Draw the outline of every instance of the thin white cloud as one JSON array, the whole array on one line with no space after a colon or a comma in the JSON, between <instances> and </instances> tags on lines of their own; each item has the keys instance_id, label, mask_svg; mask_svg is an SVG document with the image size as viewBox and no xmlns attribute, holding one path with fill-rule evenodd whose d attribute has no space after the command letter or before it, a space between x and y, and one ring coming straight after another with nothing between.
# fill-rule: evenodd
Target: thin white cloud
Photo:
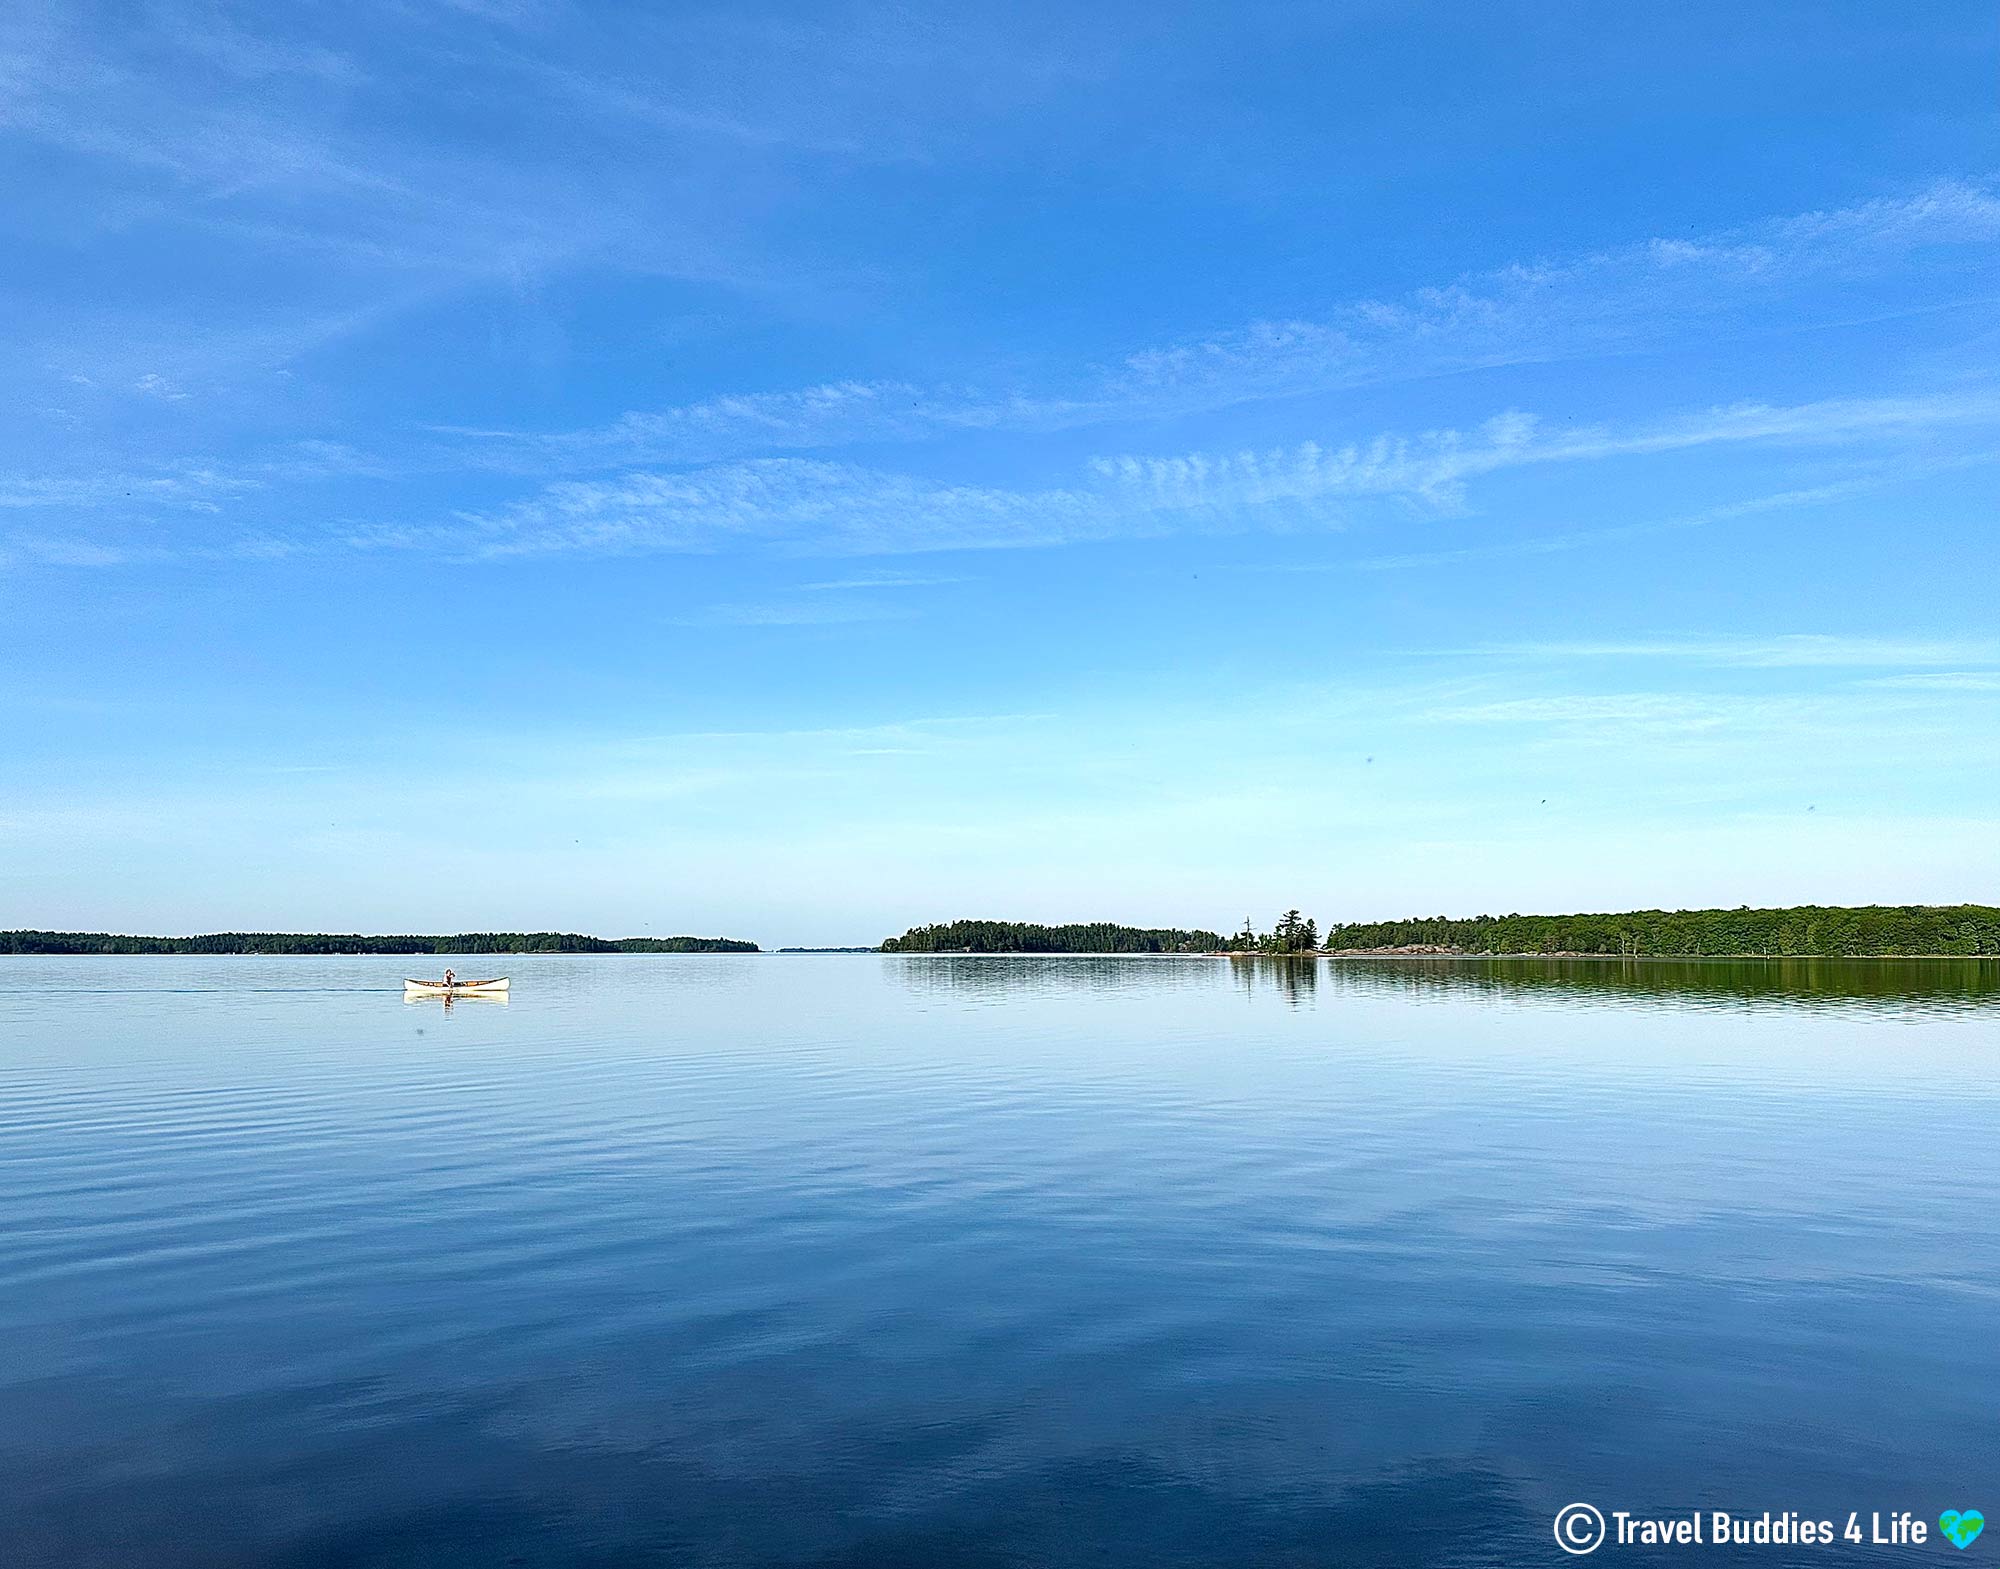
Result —
<instances>
[{"instance_id":1,"label":"thin white cloud","mask_svg":"<svg viewBox=\"0 0 2000 1569\"><path fill-rule=\"evenodd\" d=\"M1551 263L1522 264L1393 300L1355 300L1316 320L1259 321L1224 333L1136 351L1115 364L1071 373L1066 387L1019 390L887 381L838 381L804 388L712 398L659 410L630 412L602 427L553 433L494 430L443 430L470 443L482 461L531 466L611 467L637 462L704 462L741 454L913 438L967 430L1046 430L1189 414L1248 402L1649 347L1784 296L1799 327L1819 319L1796 296L1815 284L1872 277L2000 240L2000 197L1982 185L1947 180L1912 196L1784 217L1700 240L1658 240Z\"/></svg>"},{"instance_id":2,"label":"thin white cloud","mask_svg":"<svg viewBox=\"0 0 2000 1569\"><path fill-rule=\"evenodd\" d=\"M1726 699L1679 694L1622 693L1618 694L1564 695L1509 699L1437 709L1425 717L1438 722L1466 724L1519 724L1579 726L1637 726L1649 729L1702 730L1720 727L1740 713L1742 705ZM1756 705L1761 715L1767 705Z\"/></svg>"},{"instance_id":3,"label":"thin white cloud","mask_svg":"<svg viewBox=\"0 0 2000 1569\"><path fill-rule=\"evenodd\" d=\"M1183 532L1328 525L1353 503L1387 498L1436 514L1463 508L1470 482L1508 469L1653 456L1724 444L1809 445L1904 439L1942 429L2000 424L2000 394L1969 393L1828 401L1790 406L1748 404L1702 410L1646 424L1548 431L1522 412L1502 414L1473 429L1382 435L1363 443L1302 443L1290 448L1159 457L1131 455L1094 459L1076 484L1032 489L960 484L855 465L796 458L761 459L678 473L632 473L607 481L561 482L508 507L431 523L354 529L348 539L359 548L427 548L494 558L552 553L703 553L746 545L836 556L1059 545Z\"/></svg>"},{"instance_id":4,"label":"thin white cloud","mask_svg":"<svg viewBox=\"0 0 2000 1569\"><path fill-rule=\"evenodd\" d=\"M1282 563L1252 566L1246 570L1286 573L1349 571L1371 572L1448 565L1512 557L1554 554L1635 538L1690 529L1849 498L1887 482L1887 476L1874 476L1824 485L1799 488L1725 504L1670 518L1564 532L1455 548L1391 554L1340 562ZM1908 464L1899 467L1897 477L1908 478Z\"/></svg>"},{"instance_id":5,"label":"thin white cloud","mask_svg":"<svg viewBox=\"0 0 2000 1569\"><path fill-rule=\"evenodd\" d=\"M908 573L883 573L799 584L798 591L811 593L853 591L893 590L952 585L971 581L962 575L931 575Z\"/></svg>"},{"instance_id":6,"label":"thin white cloud","mask_svg":"<svg viewBox=\"0 0 2000 1569\"><path fill-rule=\"evenodd\" d=\"M757 601L715 604L669 617L669 624L690 627L776 627L837 625L910 619L921 613L906 603L882 598L882 594L964 582L963 577L906 573L879 573L792 585L785 594Z\"/></svg>"},{"instance_id":7,"label":"thin white cloud","mask_svg":"<svg viewBox=\"0 0 2000 1569\"><path fill-rule=\"evenodd\" d=\"M1801 634L1764 637L1676 638L1507 644L1483 652L1546 660L1613 660L1676 661L1711 665L1762 668L1842 668L1946 666L2000 661L2000 640L1960 639L1933 640Z\"/></svg>"},{"instance_id":8,"label":"thin white cloud","mask_svg":"<svg viewBox=\"0 0 2000 1569\"><path fill-rule=\"evenodd\" d=\"M158 552L136 552L89 540L48 535L16 536L6 538L4 551L0 551L0 567L24 562L46 566L78 568L101 568L125 566L142 559L158 559Z\"/></svg>"},{"instance_id":9,"label":"thin white cloud","mask_svg":"<svg viewBox=\"0 0 2000 1569\"><path fill-rule=\"evenodd\" d=\"M147 396L170 402L186 401L190 396L188 392L156 372L148 372L138 377L132 384L132 390Z\"/></svg>"},{"instance_id":10,"label":"thin white cloud","mask_svg":"<svg viewBox=\"0 0 2000 1569\"><path fill-rule=\"evenodd\" d=\"M1321 322L1266 323L1139 354L1035 392L894 381L835 381L793 391L717 397L552 436L434 425L432 451L345 455L347 475L495 468L540 478L703 463L693 474L640 471L548 488L522 502L455 520L356 529L370 546L403 542L505 555L557 549L714 550L737 537L841 554L1051 543L1175 531L1270 526L1283 502L1298 525L1324 524L1341 499L1395 496L1428 513L1463 507L1467 484L1506 467L1667 452L1720 442L1839 442L1993 419L1994 399L1984 392L1725 407L1645 426L1553 432L1518 414L1476 428L1244 452L1102 458L1075 482L1037 490L950 484L856 463L818 464L783 454L859 442L983 430L1045 431L1099 421L1152 419L1257 398L1616 348L1682 333L1708 313L1780 299L1798 316L1797 288L1814 280L1889 275L2000 235L2000 199L1982 185L1948 182L1902 199L1773 220L1732 235L1649 243L1548 265L1515 267L1392 303L1354 302ZM526 201L515 177L436 165L392 186L399 212L411 191L443 190L441 200L419 203L449 238L344 218L323 228L329 243L365 246L398 276L367 299L205 332L167 357L141 324L87 331L73 370L179 402L188 386L227 383L232 365L272 367L481 278L527 277L597 241L600 223L574 223L563 202ZM36 486L86 499L107 489L95 474L69 479L0 481L0 505L24 505ZM172 475L133 482L130 499L176 499ZM239 469L245 486L282 476L276 459Z\"/></svg>"},{"instance_id":11,"label":"thin white cloud","mask_svg":"<svg viewBox=\"0 0 2000 1569\"><path fill-rule=\"evenodd\" d=\"M256 258L258 275L280 269L281 285L188 308L16 313L15 335L71 371L168 398L233 382L397 314L484 287L522 288L565 268L606 263L642 275L772 290L813 275L809 262L769 266L732 212L751 182L726 158L661 156L660 136L628 136L577 178L574 104L556 93L524 91L507 104L521 120L511 141L440 123L421 136L389 127L416 82L449 95L454 77L497 68L503 51L486 28L440 27L437 11L389 3L365 18L354 58L321 45L281 7L238 26L213 6L167 0L115 25L79 7L26 0L0 9L0 136L27 155L52 146L74 162L61 187L66 220L85 230L146 240L200 230L206 254ZM691 115L681 138L704 134Z\"/></svg>"},{"instance_id":12,"label":"thin white cloud","mask_svg":"<svg viewBox=\"0 0 2000 1569\"><path fill-rule=\"evenodd\" d=\"M1981 692L2000 692L2000 670L1962 671L1875 678L1860 684L1873 688L1909 691L1976 693Z\"/></svg>"},{"instance_id":13,"label":"thin white cloud","mask_svg":"<svg viewBox=\"0 0 2000 1569\"><path fill-rule=\"evenodd\" d=\"M155 474L100 473L86 476L42 475L0 476L0 510L100 508L113 504L140 502L214 513L225 498L259 488L262 481L212 465L184 465Z\"/></svg>"},{"instance_id":14,"label":"thin white cloud","mask_svg":"<svg viewBox=\"0 0 2000 1569\"><path fill-rule=\"evenodd\" d=\"M668 624L691 628L718 627L793 627L842 625L911 618L916 613L906 608L878 603L773 600L758 602L723 603L668 617Z\"/></svg>"}]
</instances>

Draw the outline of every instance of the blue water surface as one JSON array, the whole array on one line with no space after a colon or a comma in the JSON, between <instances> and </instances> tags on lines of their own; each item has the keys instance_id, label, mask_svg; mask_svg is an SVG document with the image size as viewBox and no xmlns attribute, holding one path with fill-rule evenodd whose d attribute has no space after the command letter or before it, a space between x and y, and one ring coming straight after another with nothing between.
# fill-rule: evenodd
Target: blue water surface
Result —
<instances>
[{"instance_id":1,"label":"blue water surface","mask_svg":"<svg viewBox=\"0 0 2000 1569\"><path fill-rule=\"evenodd\" d=\"M1601 1549L1591 1563L1965 1563L2000 1549L1994 1530L1961 1557L1936 1531L1942 1509L2000 1508L2000 969L1956 960L1904 965L787 956L513 957L511 1002L404 1003L400 959L4 958L0 972L0 1564L177 1565L1497 1565L1564 1563L1550 1526L1572 1500L1655 1517L1714 1510L1834 1518L1909 1510L1932 1523L1924 1547Z\"/></svg>"}]
</instances>

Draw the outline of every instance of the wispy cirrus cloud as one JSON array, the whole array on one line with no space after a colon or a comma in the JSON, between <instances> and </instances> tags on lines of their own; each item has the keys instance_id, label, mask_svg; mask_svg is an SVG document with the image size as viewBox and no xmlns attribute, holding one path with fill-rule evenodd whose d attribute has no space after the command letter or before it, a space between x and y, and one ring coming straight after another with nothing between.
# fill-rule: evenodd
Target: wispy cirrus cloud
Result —
<instances>
[{"instance_id":1,"label":"wispy cirrus cloud","mask_svg":"<svg viewBox=\"0 0 2000 1569\"><path fill-rule=\"evenodd\" d=\"M1315 319L1259 320L1221 333L1140 349L1111 364L1077 369L1035 388L862 379L710 398L656 410L629 412L602 426L554 432L438 427L479 460L507 467L609 467L638 462L699 463L740 455L985 430L1046 431L1199 413L1243 403L1658 346L1691 330L1751 315L1777 297L1787 299L1795 329L1853 308L1845 296L1814 310L1800 292L1920 268L1957 267L2000 237L2000 196L1982 184L1946 181L1907 197L1792 215L1699 239L1660 239L1557 261L1524 263L1391 299L1350 301ZM1904 287L1898 296L1927 309L1935 297Z\"/></svg>"},{"instance_id":2,"label":"wispy cirrus cloud","mask_svg":"<svg viewBox=\"0 0 2000 1569\"><path fill-rule=\"evenodd\" d=\"M809 454L843 446L987 431L1046 432L1108 422L1141 422L1260 399L1643 346L1782 301L1792 326L1813 314L1802 300L1816 284L1892 277L1898 298L1916 298L1932 264L1952 266L2000 233L2000 196L1977 182L1946 182L1902 198L1785 217L1699 240L1663 240L1496 272L1390 301L1352 301L1317 321L1266 322L1134 353L1111 365L1060 372L1036 388L853 379L770 393L718 396L555 434L441 425L342 458L345 476L501 471L543 481L543 489L510 505L350 531L356 542L456 547L499 557L552 550L712 550L733 538L848 554L1073 541L1197 528L1270 527L1283 503L1308 527L1343 499L1396 496L1429 513L1463 506L1466 486L1504 468L1681 450L1719 442L1848 442L1988 420L1993 404L1978 388L1924 396L1722 406L1639 426L1585 428L1560 437L1523 415L1505 415L1478 427L1225 452L1115 455L1098 460L1072 482L1037 489L960 483L899 473L877 462L823 461ZM368 300L205 332L173 358L177 374L117 367L136 353L157 361L159 345L113 332L90 366L174 409L191 385L209 391L234 363L271 364L381 322L478 274L532 276L548 258L594 242L555 205L514 202L505 179L457 181L433 168L394 189L453 186L446 202L420 204L454 231L451 245L412 242L423 264ZM134 475L119 502L210 506L287 474L285 458L209 465L215 480L199 502L178 470ZM78 505L107 492L96 471L0 482L0 505ZM522 250L459 203L486 199L549 225L549 246L529 235ZM461 241L473 249L466 274L446 277ZM340 223L343 244L367 232L367 224ZM1381 565L1414 565L1423 554L1400 553ZM320 548L291 530L286 549Z\"/></svg>"},{"instance_id":3,"label":"wispy cirrus cloud","mask_svg":"<svg viewBox=\"0 0 2000 1569\"><path fill-rule=\"evenodd\" d=\"M1824 485L1800 487L1723 504L1667 518L1565 531L1452 548L1400 552L1333 563L1322 562L1257 564L1247 569L1280 573L1347 571L1371 572L1430 567L1523 556L1548 555L1603 546L1613 542L1701 527L1847 499L1888 483L1891 476L1879 473ZM1899 465L1894 478L1908 478L1911 464Z\"/></svg>"},{"instance_id":4,"label":"wispy cirrus cloud","mask_svg":"<svg viewBox=\"0 0 2000 1569\"><path fill-rule=\"evenodd\" d=\"M2000 669L1982 671L1958 671L1901 675L1871 679L1861 684L1871 688L1912 691L1955 693L2000 693Z\"/></svg>"},{"instance_id":5,"label":"wispy cirrus cloud","mask_svg":"<svg viewBox=\"0 0 2000 1569\"><path fill-rule=\"evenodd\" d=\"M850 625L877 621L906 620L917 614L909 606L877 602L798 599L774 599L762 601L721 603L667 616L667 624L685 627L796 627Z\"/></svg>"},{"instance_id":6,"label":"wispy cirrus cloud","mask_svg":"<svg viewBox=\"0 0 2000 1569\"><path fill-rule=\"evenodd\" d=\"M771 220L831 171L924 160L946 141L976 146L988 123L1092 74L1088 55L971 12L948 25L888 6L785 22L704 8L590 7L553 0L359 0L335 14L222 0L157 0L136 9L101 0L21 0L0 9L0 139L32 159L60 158L60 172L17 207L30 240L204 257L166 292L104 304L11 314L44 359L127 386L147 371L188 390L269 369L268 341L285 360L474 292L522 298L556 276L608 270L655 284L668 279L763 302L812 298L818 290L884 286L879 267L791 241ZM256 283L200 293L215 275Z\"/></svg>"},{"instance_id":7,"label":"wispy cirrus cloud","mask_svg":"<svg viewBox=\"0 0 2000 1569\"><path fill-rule=\"evenodd\" d=\"M162 552L118 547L87 539L42 533L30 535L11 535L0 539L0 569L21 564L77 568L104 568L126 566L137 560L159 560Z\"/></svg>"},{"instance_id":8,"label":"wispy cirrus cloud","mask_svg":"<svg viewBox=\"0 0 2000 1569\"><path fill-rule=\"evenodd\" d=\"M1612 660L1667 661L1761 668L1885 668L2000 663L2000 639L1913 639L1802 634L1770 636L1683 637L1652 639L1503 644L1486 651L1539 660ZM1939 677L1914 677L1895 680L1894 685L1931 687Z\"/></svg>"},{"instance_id":9,"label":"wispy cirrus cloud","mask_svg":"<svg viewBox=\"0 0 2000 1569\"><path fill-rule=\"evenodd\" d=\"M262 480L209 464L189 464L152 474L100 473L89 475L29 475L0 477L0 510L101 508L109 504L136 502L207 512L218 511L222 500L260 487Z\"/></svg>"},{"instance_id":10,"label":"wispy cirrus cloud","mask_svg":"<svg viewBox=\"0 0 2000 1569\"><path fill-rule=\"evenodd\" d=\"M723 114L685 107L676 84L644 81L627 90L623 128L585 131L566 77L595 102L611 92L610 73L575 52L597 34L583 25L543 31L532 54L493 28L441 7L363 0L334 18L206 0L160 0L137 11L90 1L25 0L0 9L0 137L22 157L61 159L57 197L29 187L44 205L17 204L29 246L113 248L205 258L164 295L130 288L73 301L29 299L10 312L15 341L30 346L20 373L40 365L167 402L254 380L270 395L272 368L471 292L518 293L568 269L606 265L647 277L771 291L814 275L809 261L775 267L737 214L772 161L811 154L805 138L757 134ZM467 114L424 117L417 103L466 105ZM224 274L256 285L209 290L204 283ZM509 106L500 120L476 106L491 98Z\"/></svg>"},{"instance_id":11,"label":"wispy cirrus cloud","mask_svg":"<svg viewBox=\"0 0 2000 1569\"><path fill-rule=\"evenodd\" d=\"M923 612L910 602L912 591L967 582L963 576L886 572L800 583L758 600L712 604L669 616L670 624L688 627L797 627L830 626L913 619Z\"/></svg>"},{"instance_id":12,"label":"wispy cirrus cloud","mask_svg":"<svg viewBox=\"0 0 2000 1569\"><path fill-rule=\"evenodd\" d=\"M148 372L139 376L132 385L132 389L136 392L168 402L186 401L191 395L182 388L156 372Z\"/></svg>"},{"instance_id":13,"label":"wispy cirrus cloud","mask_svg":"<svg viewBox=\"0 0 2000 1569\"><path fill-rule=\"evenodd\" d=\"M1571 694L1514 698L1436 709L1425 717L1433 721L1453 724L1618 727L1673 731L1697 731L1715 729L1750 715L1760 721L1769 719L1773 704L1760 700L1752 702L1678 693L1639 692L1603 694Z\"/></svg>"},{"instance_id":14,"label":"wispy cirrus cloud","mask_svg":"<svg viewBox=\"0 0 2000 1569\"><path fill-rule=\"evenodd\" d=\"M971 580L963 575L938 575L911 573L877 573L862 576L805 583L798 585L798 591L812 593L912 589L960 584Z\"/></svg>"},{"instance_id":15,"label":"wispy cirrus cloud","mask_svg":"<svg viewBox=\"0 0 2000 1569\"><path fill-rule=\"evenodd\" d=\"M291 486L334 477L384 478L389 474L374 459L346 444L319 439L301 439L270 449L257 458L228 461L213 457L186 457L147 471L95 469L88 473L29 473L0 476L0 510L107 510L126 506L218 513L229 500L278 486Z\"/></svg>"},{"instance_id":16,"label":"wispy cirrus cloud","mask_svg":"<svg viewBox=\"0 0 2000 1569\"><path fill-rule=\"evenodd\" d=\"M838 556L1070 544L1178 532L1326 526L1356 502L1390 500L1434 515L1462 509L1471 483L1509 469L1653 456L1719 445L1811 445L1902 440L1945 429L2000 425L2000 394L1974 392L1786 405L1745 404L1698 410L1643 424L1548 430L1526 413L1507 412L1470 429L1383 435L1354 444L1308 442L1277 450L1099 458L1072 484L1030 489L961 484L852 464L797 458L760 459L675 473L639 472L604 481L563 481L509 507L432 522L353 529L346 537L355 547L444 549L490 558L562 552L703 553L741 545Z\"/></svg>"}]
</instances>

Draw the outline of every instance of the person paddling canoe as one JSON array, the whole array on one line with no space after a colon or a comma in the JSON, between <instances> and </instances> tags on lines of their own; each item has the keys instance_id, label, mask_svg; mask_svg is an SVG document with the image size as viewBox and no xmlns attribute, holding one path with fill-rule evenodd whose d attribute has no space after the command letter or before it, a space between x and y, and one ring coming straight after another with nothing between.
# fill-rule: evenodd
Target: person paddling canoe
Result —
<instances>
[{"instance_id":1,"label":"person paddling canoe","mask_svg":"<svg viewBox=\"0 0 2000 1569\"><path fill-rule=\"evenodd\" d=\"M503 996L509 991L509 982L507 977L494 977L487 979L462 979L451 969L439 980L405 978L405 993L409 996Z\"/></svg>"}]
</instances>

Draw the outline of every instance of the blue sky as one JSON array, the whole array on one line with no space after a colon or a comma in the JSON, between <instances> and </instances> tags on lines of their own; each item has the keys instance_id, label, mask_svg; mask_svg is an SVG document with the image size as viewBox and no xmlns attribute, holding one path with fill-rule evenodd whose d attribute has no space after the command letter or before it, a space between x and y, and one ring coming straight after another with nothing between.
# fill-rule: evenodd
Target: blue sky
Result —
<instances>
[{"instance_id":1,"label":"blue sky","mask_svg":"<svg viewBox=\"0 0 2000 1569\"><path fill-rule=\"evenodd\" d=\"M1217 925L1298 905L1320 918L1648 905L1994 899L2000 871L2000 619L1994 612L2000 344L1994 18L1986 5L1355 4L609 7L536 0L360 0L341 8L18 1L0 21L0 726L0 925L204 929L703 931L798 943L859 941L956 914Z\"/></svg>"}]
</instances>

